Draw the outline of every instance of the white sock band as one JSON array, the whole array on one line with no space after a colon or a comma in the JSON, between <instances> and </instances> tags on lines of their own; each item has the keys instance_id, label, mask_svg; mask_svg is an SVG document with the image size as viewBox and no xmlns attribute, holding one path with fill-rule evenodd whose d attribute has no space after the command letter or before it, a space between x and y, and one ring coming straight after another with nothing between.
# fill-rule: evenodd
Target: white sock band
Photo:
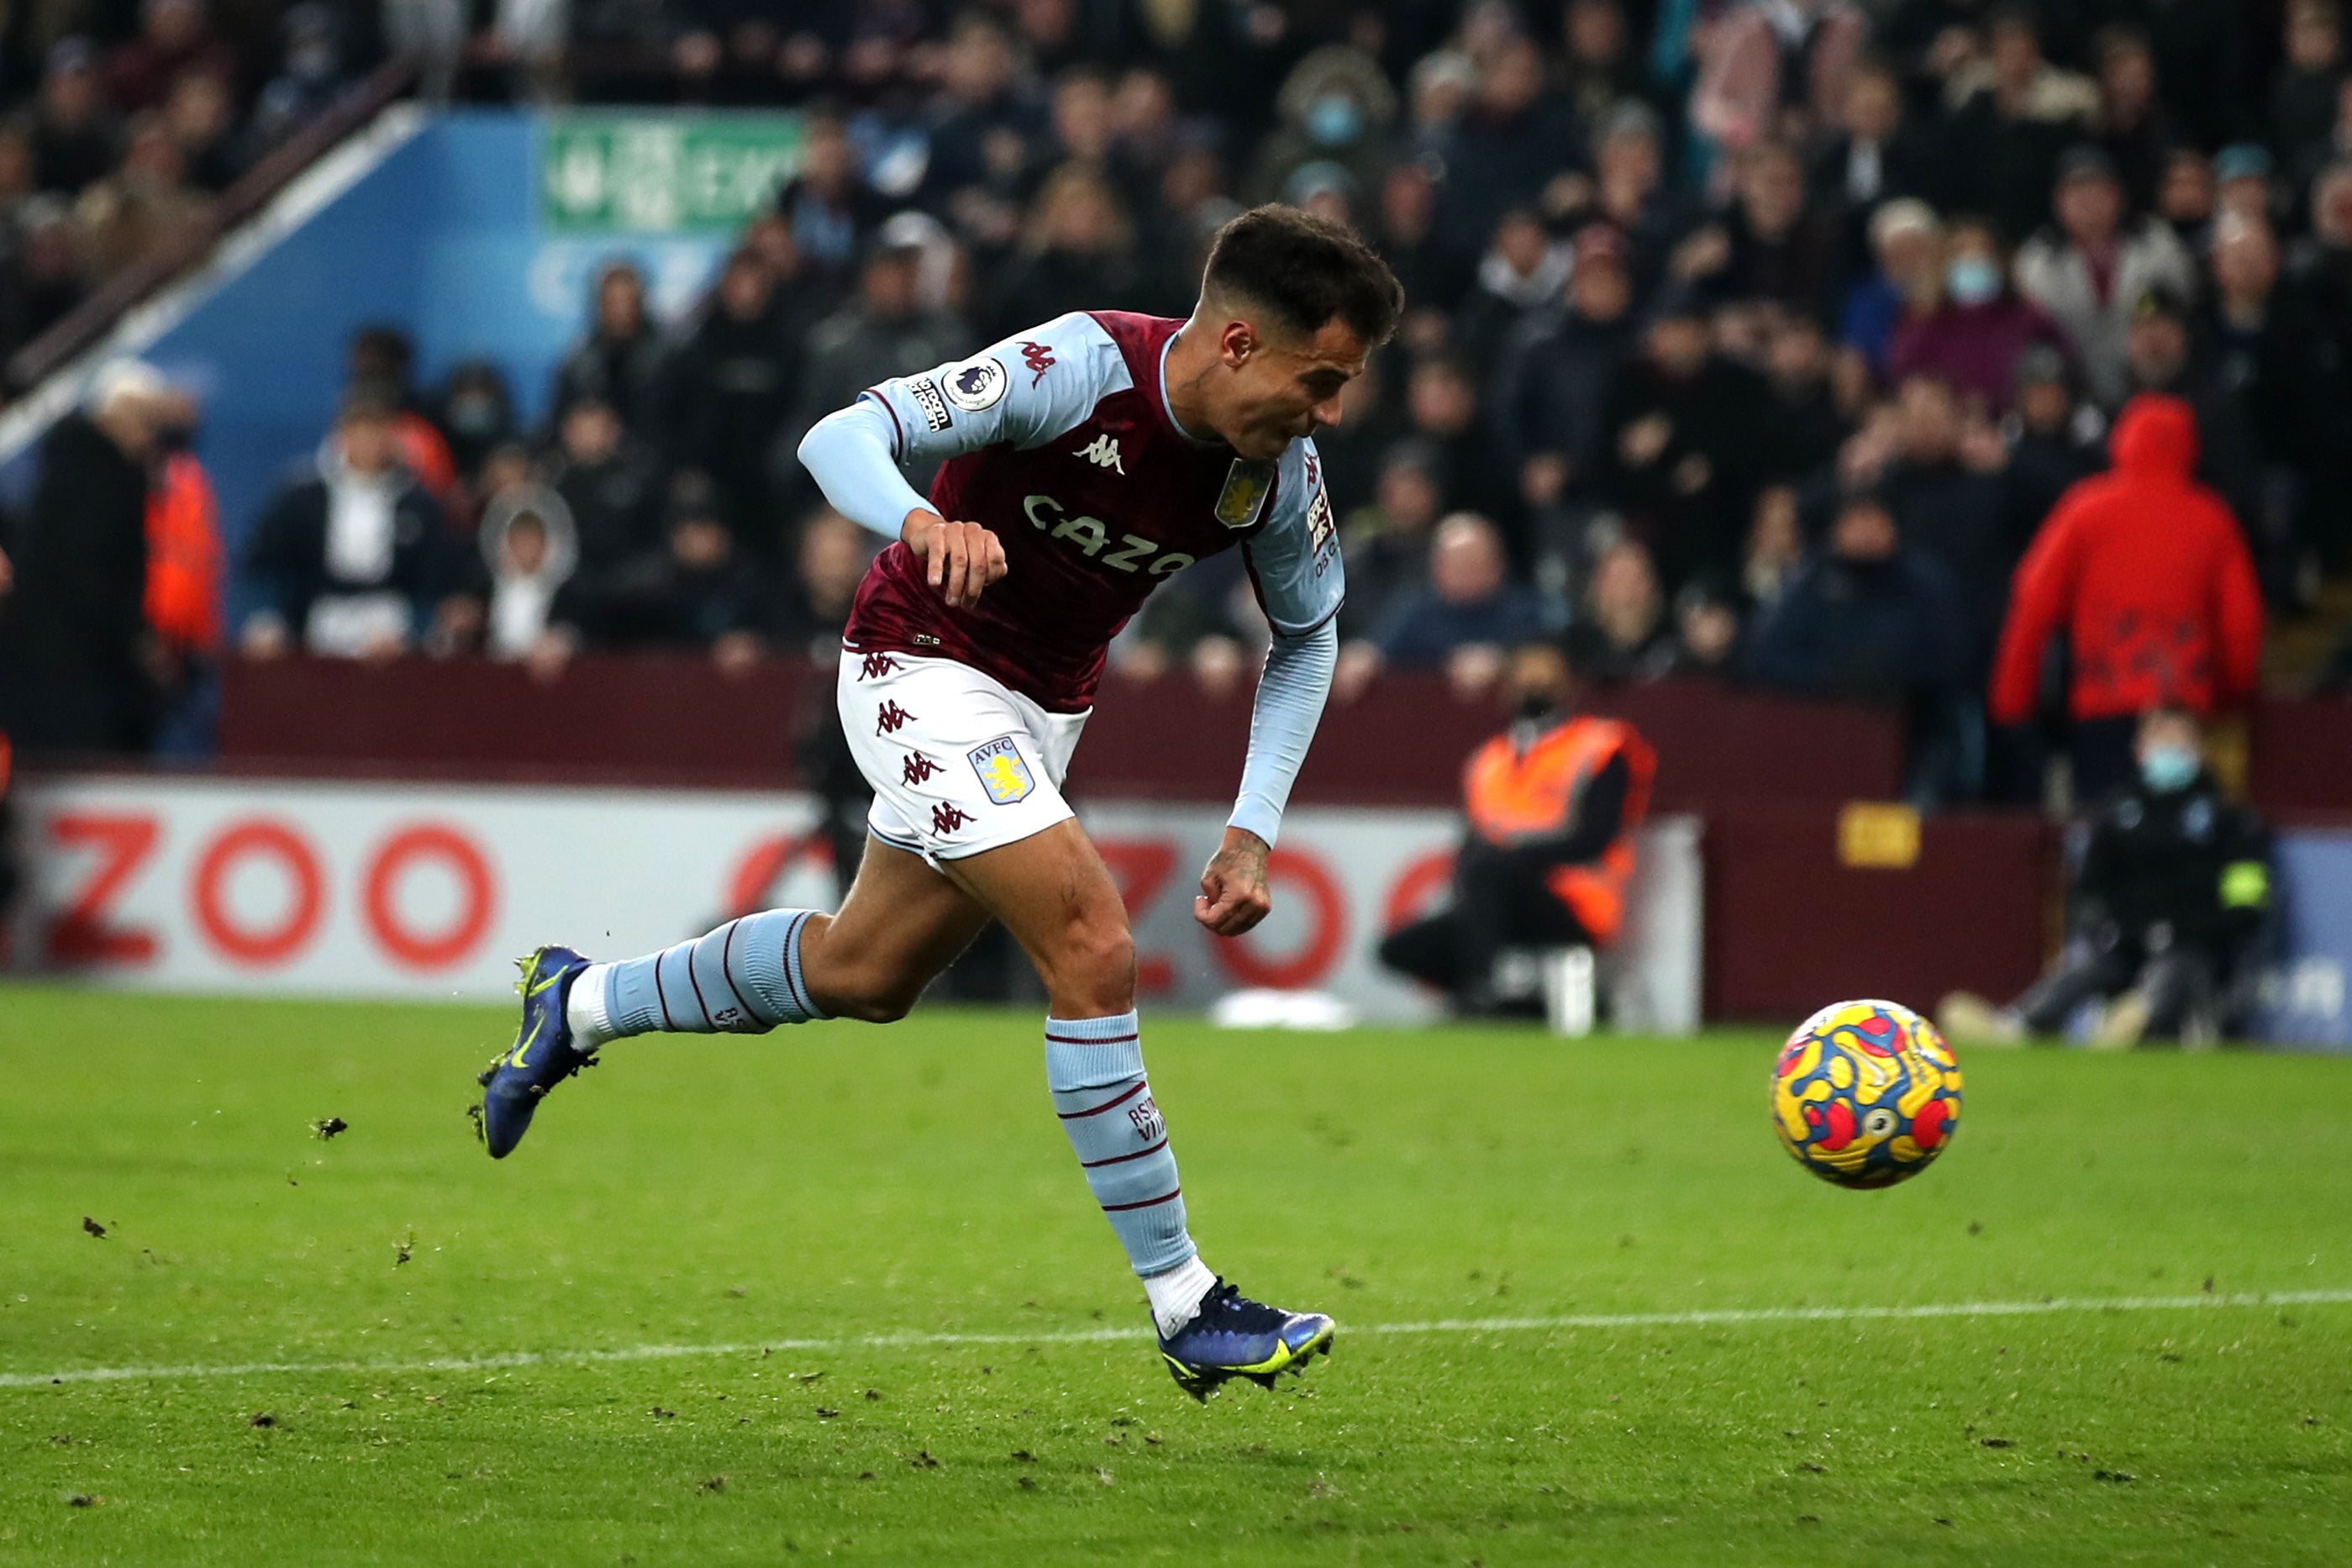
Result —
<instances>
[{"instance_id":1,"label":"white sock band","mask_svg":"<svg viewBox=\"0 0 2352 1568\"><path fill-rule=\"evenodd\" d=\"M1196 1316L1201 1300L1216 1281L1216 1277L1196 1254L1177 1268L1143 1279L1155 1321L1162 1338L1175 1333Z\"/></svg>"},{"instance_id":2,"label":"white sock band","mask_svg":"<svg viewBox=\"0 0 2352 1568\"><path fill-rule=\"evenodd\" d=\"M587 1055L616 1037L610 1016L610 996L613 970L612 963L593 963L573 979L566 999L565 1018L573 1049Z\"/></svg>"}]
</instances>

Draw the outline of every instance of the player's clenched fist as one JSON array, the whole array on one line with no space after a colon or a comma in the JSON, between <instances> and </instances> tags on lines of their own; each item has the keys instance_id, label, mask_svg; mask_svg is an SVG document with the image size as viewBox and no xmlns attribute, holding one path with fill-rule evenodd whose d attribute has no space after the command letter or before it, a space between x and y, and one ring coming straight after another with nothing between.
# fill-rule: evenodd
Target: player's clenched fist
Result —
<instances>
[{"instance_id":1,"label":"player's clenched fist","mask_svg":"<svg viewBox=\"0 0 2352 1568\"><path fill-rule=\"evenodd\" d=\"M1255 928L1269 912L1271 905L1266 866L1269 847L1261 838L1246 830L1228 826L1223 843L1204 870L1195 905L1195 920L1216 935L1239 936Z\"/></svg>"},{"instance_id":2,"label":"player's clenched fist","mask_svg":"<svg viewBox=\"0 0 2352 1568\"><path fill-rule=\"evenodd\" d=\"M944 603L952 607L974 607L987 586L1006 575L1008 569L1004 551L993 532L977 523L948 521L929 510L910 511L902 527L901 540L917 557L925 562L929 584L940 592Z\"/></svg>"}]
</instances>

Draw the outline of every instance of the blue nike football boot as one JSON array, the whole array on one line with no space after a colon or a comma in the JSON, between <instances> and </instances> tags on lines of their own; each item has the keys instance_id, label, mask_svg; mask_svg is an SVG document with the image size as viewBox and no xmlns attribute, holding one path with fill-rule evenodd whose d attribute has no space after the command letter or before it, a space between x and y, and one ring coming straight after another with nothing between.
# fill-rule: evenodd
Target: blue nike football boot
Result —
<instances>
[{"instance_id":1,"label":"blue nike football boot","mask_svg":"<svg viewBox=\"0 0 2352 1568\"><path fill-rule=\"evenodd\" d=\"M1321 1313L1294 1313L1249 1300L1221 1277L1202 1300L1196 1316L1171 1336L1160 1337L1158 1345L1177 1384L1202 1402L1226 1380L1240 1375L1269 1388L1279 1372L1302 1373L1315 1354L1328 1354L1336 1329L1334 1320Z\"/></svg>"},{"instance_id":2,"label":"blue nike football boot","mask_svg":"<svg viewBox=\"0 0 2352 1568\"><path fill-rule=\"evenodd\" d=\"M564 946L543 946L518 963L523 973L516 987L522 996L521 1017L515 1047L494 1060L478 1079L484 1089L478 1129L492 1158L503 1159L519 1143L530 1126L540 1100L553 1086L595 1062L595 1057L573 1050L564 1010L572 981L588 966L590 960Z\"/></svg>"}]
</instances>

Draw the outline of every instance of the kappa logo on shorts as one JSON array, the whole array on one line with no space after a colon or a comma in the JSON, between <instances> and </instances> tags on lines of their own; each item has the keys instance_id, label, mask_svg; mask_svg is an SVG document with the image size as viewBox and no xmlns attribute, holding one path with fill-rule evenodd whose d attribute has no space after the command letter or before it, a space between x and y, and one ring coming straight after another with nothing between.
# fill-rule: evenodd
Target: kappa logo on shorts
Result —
<instances>
[{"instance_id":1,"label":"kappa logo on shorts","mask_svg":"<svg viewBox=\"0 0 2352 1568\"><path fill-rule=\"evenodd\" d=\"M909 787L922 784L940 771L939 764L921 752L908 752L902 764L902 783Z\"/></svg>"},{"instance_id":2,"label":"kappa logo on shorts","mask_svg":"<svg viewBox=\"0 0 2352 1568\"><path fill-rule=\"evenodd\" d=\"M935 432L947 430L951 425L951 416L937 384L929 377L917 377L908 381L908 385L924 416L929 429Z\"/></svg>"},{"instance_id":3,"label":"kappa logo on shorts","mask_svg":"<svg viewBox=\"0 0 2352 1568\"><path fill-rule=\"evenodd\" d=\"M890 655L878 653L868 653L863 656L861 679L870 679L900 670L902 667Z\"/></svg>"},{"instance_id":4,"label":"kappa logo on shorts","mask_svg":"<svg viewBox=\"0 0 2352 1568\"><path fill-rule=\"evenodd\" d=\"M934 834L943 837L952 834L974 820L952 803L943 803L932 806L932 829Z\"/></svg>"},{"instance_id":5,"label":"kappa logo on shorts","mask_svg":"<svg viewBox=\"0 0 2352 1568\"><path fill-rule=\"evenodd\" d=\"M971 763L992 803L1002 805L1013 804L1027 797L1034 791L1035 780L1013 737L1001 737L968 752Z\"/></svg>"},{"instance_id":6,"label":"kappa logo on shorts","mask_svg":"<svg viewBox=\"0 0 2352 1568\"><path fill-rule=\"evenodd\" d=\"M915 719L915 715L905 710L894 700L887 700L877 710L877 735L893 733Z\"/></svg>"},{"instance_id":7,"label":"kappa logo on shorts","mask_svg":"<svg viewBox=\"0 0 2352 1568\"><path fill-rule=\"evenodd\" d=\"M981 356L948 372L945 395L948 401L966 412L980 413L994 405L1007 390L1009 377L1003 364L992 357Z\"/></svg>"}]
</instances>

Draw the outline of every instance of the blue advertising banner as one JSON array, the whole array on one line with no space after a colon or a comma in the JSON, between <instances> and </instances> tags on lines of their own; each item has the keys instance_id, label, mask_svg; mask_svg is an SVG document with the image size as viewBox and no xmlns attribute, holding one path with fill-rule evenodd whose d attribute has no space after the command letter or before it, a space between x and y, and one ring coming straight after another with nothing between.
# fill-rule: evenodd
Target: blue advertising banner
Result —
<instances>
[{"instance_id":1,"label":"blue advertising banner","mask_svg":"<svg viewBox=\"0 0 2352 1568\"><path fill-rule=\"evenodd\" d=\"M592 279L606 261L625 257L646 274L656 315L681 321L701 297L746 213L755 211L797 158L797 122L785 116L706 113L542 117L509 110L461 110L431 115L331 201L246 258L141 352L205 402L199 451L215 479L228 545L235 551L288 470L310 459L335 414L352 332L377 322L404 327L416 342L419 384L430 388L461 361L485 357L500 365L525 422L543 420L553 371L587 321ZM639 155L656 141L677 154L667 163ZM588 182L589 152L606 151Z\"/></svg>"},{"instance_id":2,"label":"blue advertising banner","mask_svg":"<svg viewBox=\"0 0 2352 1568\"><path fill-rule=\"evenodd\" d=\"M2283 900L2281 963L2265 987L2259 1035L2272 1043L2352 1052L2352 1010L2347 1010L2347 976L2352 974L2352 831L2292 830L2279 834L2277 854Z\"/></svg>"}]
</instances>

